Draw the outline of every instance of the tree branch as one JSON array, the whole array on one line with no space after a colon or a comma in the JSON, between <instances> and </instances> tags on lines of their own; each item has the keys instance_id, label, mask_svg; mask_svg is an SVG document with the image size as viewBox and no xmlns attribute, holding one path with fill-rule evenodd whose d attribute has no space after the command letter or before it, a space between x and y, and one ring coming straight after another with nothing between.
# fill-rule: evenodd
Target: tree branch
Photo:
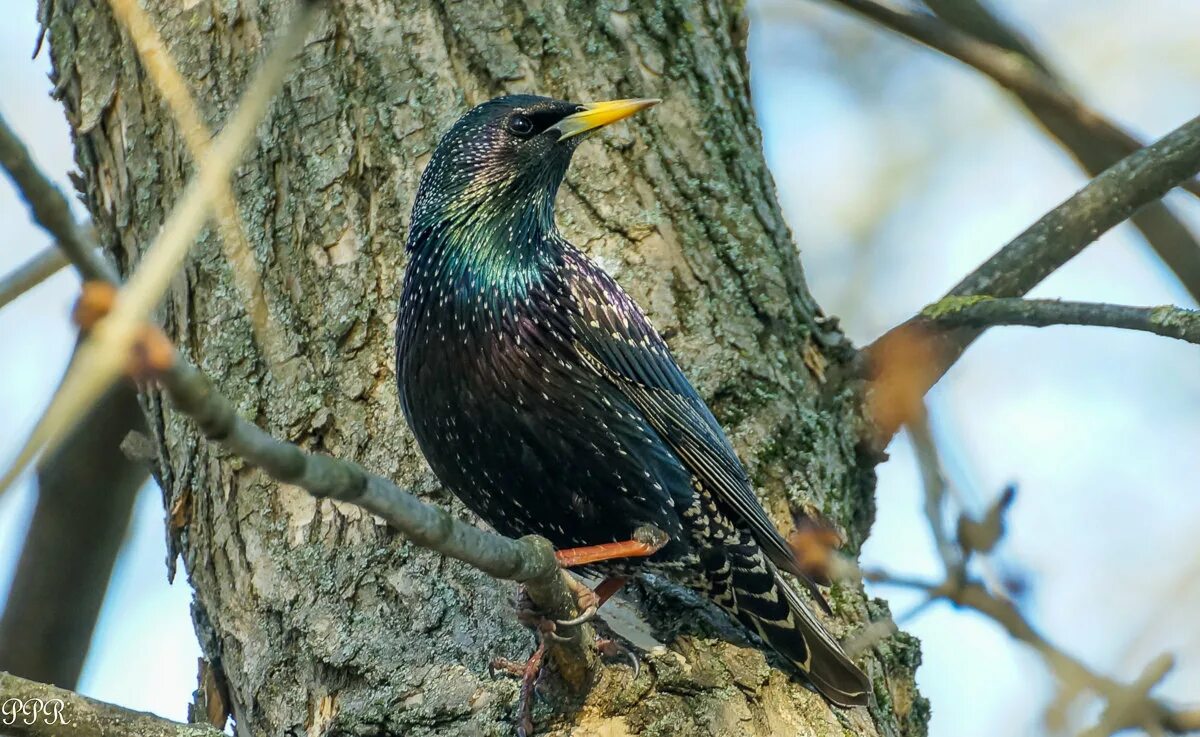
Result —
<instances>
[{"instance_id":1,"label":"tree branch","mask_svg":"<svg viewBox=\"0 0 1200 737\"><path fill-rule=\"evenodd\" d=\"M1002 297L1023 294L1080 252L1084 248L1148 203L1158 200L1168 192L1200 171L1200 120L1199 116L1187 122L1147 148L1141 149L1109 168L1068 199L1045 215L957 285L949 294L958 296L980 294Z\"/></svg>"},{"instance_id":2,"label":"tree branch","mask_svg":"<svg viewBox=\"0 0 1200 737\"><path fill-rule=\"evenodd\" d=\"M1092 178L1125 156L1141 148L1145 144L1069 93L1039 55L977 0L926 0L925 4L958 29L929 15L898 11L871 0L831 0L836 3L909 38L973 67L1015 95L1030 113L1074 158ZM1200 244L1183 222L1163 203L1151 203L1133 217L1133 224L1140 230L1148 243L1194 298L1200 303ZM1179 185L1200 197L1200 183L1190 177Z\"/></svg>"},{"instance_id":3,"label":"tree branch","mask_svg":"<svg viewBox=\"0 0 1200 737\"><path fill-rule=\"evenodd\" d=\"M122 289L122 298L79 346L59 388L10 467L0 479L1 495L28 463L40 453L52 450L106 389L122 375L131 350L208 217L217 197L256 131L312 25L321 1L300 2L288 27L255 74L241 98L238 105L165 220L154 242L146 249L137 268ZM36 211L42 199L56 193L22 189ZM72 238L81 238L73 224L56 221L50 224L62 230L73 229Z\"/></svg>"},{"instance_id":4,"label":"tree branch","mask_svg":"<svg viewBox=\"0 0 1200 737\"><path fill-rule=\"evenodd\" d=\"M33 257L0 280L0 309L44 281L70 263L60 247L51 246Z\"/></svg>"},{"instance_id":5,"label":"tree branch","mask_svg":"<svg viewBox=\"0 0 1200 737\"><path fill-rule=\"evenodd\" d=\"M981 329L997 325L1018 325L1034 327L1065 325L1112 327L1137 330L1200 344L1200 312L1172 306L1144 307L1051 300L1029 300L1017 298L957 297L952 296L928 306L920 313L920 317L943 327L967 327Z\"/></svg>"},{"instance_id":6,"label":"tree branch","mask_svg":"<svg viewBox=\"0 0 1200 737\"><path fill-rule=\"evenodd\" d=\"M0 623L0 668L34 680L72 689L77 682L137 494L149 474L145 464L128 459L119 446L130 430L144 427L144 420L132 382L122 382L112 388L56 451L39 464L37 502Z\"/></svg>"},{"instance_id":7,"label":"tree branch","mask_svg":"<svg viewBox=\"0 0 1200 737\"><path fill-rule=\"evenodd\" d=\"M128 32L144 68L172 114L196 166L210 153L212 136L172 55L146 12L136 0L108 0L115 15ZM218 182L213 198L216 225L223 245L231 276L243 299L254 336L271 371L277 374L289 351L279 332L269 329L270 313L257 264L243 225L231 185L227 178Z\"/></svg>"},{"instance_id":8,"label":"tree branch","mask_svg":"<svg viewBox=\"0 0 1200 737\"><path fill-rule=\"evenodd\" d=\"M71 214L67 200L54 184L40 172L26 148L0 115L0 163L29 205L34 220L44 229L54 234L59 245L77 267L85 279L115 281L117 273L89 244L90 240Z\"/></svg>"},{"instance_id":9,"label":"tree branch","mask_svg":"<svg viewBox=\"0 0 1200 737\"><path fill-rule=\"evenodd\" d=\"M1095 725L1082 733L1084 737L1103 737L1132 728L1144 728L1154 733L1167 732L1178 734L1200 731L1200 724L1195 710L1177 710L1150 694L1174 665L1171 656L1162 656L1151 662L1140 676L1131 683L1124 683L1096 672L1079 659L1058 647L1033 626L1016 604L1001 593L995 593L969 573L968 564L974 554L990 550L1003 535L1003 518L1013 499L1012 491L1008 491L997 500L981 523L962 514L957 525L959 532L952 555L943 556L944 578L941 582L930 582L881 571L861 572L867 581L920 591L928 597L926 603L941 599L978 613L1002 627L1010 637L1029 646L1041 656L1059 683L1059 695L1047 714L1053 731L1062 731L1065 715L1071 703L1087 690L1101 698L1104 706L1102 716ZM929 522L936 540L940 517L930 515Z\"/></svg>"},{"instance_id":10,"label":"tree branch","mask_svg":"<svg viewBox=\"0 0 1200 737\"><path fill-rule=\"evenodd\" d=\"M567 620L577 615L576 603L549 541L537 535L516 540L463 522L441 508L427 503L385 478L370 473L356 463L306 451L277 438L237 415L233 406L199 370L177 356L174 364L160 375L160 380L176 407L195 421L205 435L236 455L259 468L277 481L299 486L318 498L329 498L352 503L380 517L414 544L466 563L495 578L521 583L542 612L552 619ZM558 632L571 642L549 641L548 647L569 685L581 687L593 662L590 626L560 627ZM586 627L583 637L577 632Z\"/></svg>"},{"instance_id":11,"label":"tree branch","mask_svg":"<svg viewBox=\"0 0 1200 737\"><path fill-rule=\"evenodd\" d=\"M189 725L91 699L70 691L0 672L0 732L13 737L166 737L222 737L223 733L208 725Z\"/></svg>"},{"instance_id":12,"label":"tree branch","mask_svg":"<svg viewBox=\"0 0 1200 737\"><path fill-rule=\"evenodd\" d=\"M1024 100L1032 100L1052 108L1095 136L1118 143L1124 156L1144 147L1142 142L1066 91L1031 50L1023 51L989 42L950 26L933 16L896 10L873 0L830 0L910 39L953 58L975 69ZM1200 197L1200 182L1189 177L1178 185ZM945 12L944 7L940 3L938 13ZM1001 32L1011 34L1005 27Z\"/></svg>"},{"instance_id":13,"label":"tree branch","mask_svg":"<svg viewBox=\"0 0 1200 737\"><path fill-rule=\"evenodd\" d=\"M1193 710L1177 710L1150 695L1149 691L1163 679L1173 663L1169 655L1155 660L1138 679L1127 685L1095 672L1084 663L1055 645L1035 628L1013 603L992 593L979 581L951 576L941 583L927 582L879 571L867 571L863 576L868 581L921 591L933 599L945 599L959 607L972 610L1001 626L1009 636L1034 649L1048 665L1060 684L1060 701L1072 701L1083 690L1090 690L1105 700L1105 712L1098 724L1082 733L1088 737L1104 737L1134 727L1151 728L1156 726L1174 735L1200 731L1200 714ZM1060 711L1064 705L1060 704L1052 712Z\"/></svg>"},{"instance_id":14,"label":"tree branch","mask_svg":"<svg viewBox=\"0 0 1200 737\"><path fill-rule=\"evenodd\" d=\"M1105 233L1149 202L1156 201L1171 189L1200 171L1200 118L1195 118L1146 148L1140 150L1117 163L1029 227L949 291L951 297L977 296L1016 297L1023 295ZM913 341L913 334L926 334L932 356L914 380L921 395L928 391L945 373L984 329L967 327L943 329L920 314L884 334L863 350L868 371L878 380L900 368L881 359L887 355L889 343ZM871 442L878 449L884 447L899 427L895 422L879 422Z\"/></svg>"}]
</instances>

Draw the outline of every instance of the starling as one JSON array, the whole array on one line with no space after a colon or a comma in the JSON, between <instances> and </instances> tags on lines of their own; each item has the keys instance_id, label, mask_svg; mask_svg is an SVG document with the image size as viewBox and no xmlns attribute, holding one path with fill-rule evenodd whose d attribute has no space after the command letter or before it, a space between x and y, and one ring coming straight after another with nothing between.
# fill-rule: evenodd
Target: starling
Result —
<instances>
[{"instance_id":1,"label":"starling","mask_svg":"<svg viewBox=\"0 0 1200 737\"><path fill-rule=\"evenodd\" d=\"M560 549L621 550L639 528L665 532L666 543L628 557L593 562L591 568L616 580L643 571L658 573L711 599L796 666L827 699L842 706L866 704L870 684L779 571L804 577L793 552L765 513L727 437L642 311L611 277L565 239L555 225L554 202L575 149L589 133L659 101L632 99L582 105L530 95L509 95L480 104L461 117L440 141L420 180L406 247L408 258L397 324L397 374L403 411L421 449L439 480L487 523L504 535L542 534ZM585 555L573 562L598 561Z\"/></svg>"}]
</instances>

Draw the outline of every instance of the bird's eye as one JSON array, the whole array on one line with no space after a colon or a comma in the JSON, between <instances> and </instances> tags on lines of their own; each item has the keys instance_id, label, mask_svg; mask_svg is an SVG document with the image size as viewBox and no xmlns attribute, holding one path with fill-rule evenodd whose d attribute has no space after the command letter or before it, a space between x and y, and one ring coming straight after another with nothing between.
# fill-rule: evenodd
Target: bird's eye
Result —
<instances>
[{"instance_id":1,"label":"bird's eye","mask_svg":"<svg viewBox=\"0 0 1200 737\"><path fill-rule=\"evenodd\" d=\"M527 116L520 114L515 114L508 119L508 130L514 134L523 137L529 135L533 130L534 126L532 120Z\"/></svg>"}]
</instances>

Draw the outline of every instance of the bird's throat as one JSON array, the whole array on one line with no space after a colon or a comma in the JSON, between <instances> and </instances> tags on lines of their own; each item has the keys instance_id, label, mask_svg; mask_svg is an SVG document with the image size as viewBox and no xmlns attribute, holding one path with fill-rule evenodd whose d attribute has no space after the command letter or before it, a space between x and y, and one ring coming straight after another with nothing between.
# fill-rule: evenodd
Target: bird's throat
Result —
<instances>
[{"instance_id":1,"label":"bird's throat","mask_svg":"<svg viewBox=\"0 0 1200 737\"><path fill-rule=\"evenodd\" d=\"M445 211L433 213L422 222L414 221L408 249L415 268L420 268L447 288L456 291L463 289L509 292L522 292L552 264L560 248L561 241L553 221L553 211L549 202L526 201L515 207L488 199L459 198Z\"/></svg>"}]
</instances>

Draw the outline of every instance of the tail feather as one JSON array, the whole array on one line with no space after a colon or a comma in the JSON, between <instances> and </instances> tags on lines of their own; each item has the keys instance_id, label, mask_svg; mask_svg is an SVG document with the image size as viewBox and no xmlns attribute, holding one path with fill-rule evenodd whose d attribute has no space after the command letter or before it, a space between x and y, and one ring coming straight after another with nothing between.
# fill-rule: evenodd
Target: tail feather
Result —
<instances>
[{"instance_id":1,"label":"tail feather","mask_svg":"<svg viewBox=\"0 0 1200 737\"><path fill-rule=\"evenodd\" d=\"M709 568L710 598L731 613L746 627L801 670L817 690L833 703L844 706L867 705L870 693L870 683L865 673L852 662L837 642L755 544L725 547L722 565Z\"/></svg>"}]
</instances>

